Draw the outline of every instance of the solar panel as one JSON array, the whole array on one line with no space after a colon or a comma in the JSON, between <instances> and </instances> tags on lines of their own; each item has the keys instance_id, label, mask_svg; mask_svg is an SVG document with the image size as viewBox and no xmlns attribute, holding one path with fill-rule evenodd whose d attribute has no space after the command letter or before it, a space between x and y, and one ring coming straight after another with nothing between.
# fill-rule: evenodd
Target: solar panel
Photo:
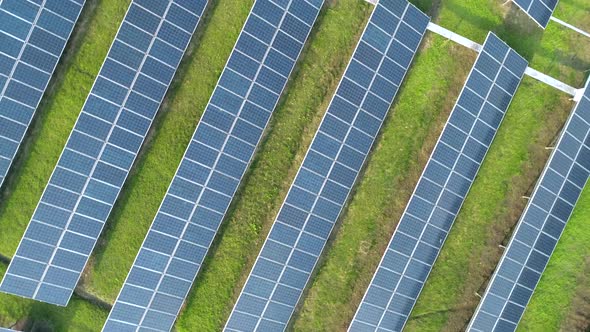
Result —
<instances>
[{"instance_id":1,"label":"solar panel","mask_svg":"<svg viewBox=\"0 0 590 332\"><path fill-rule=\"evenodd\" d=\"M490 281L483 297L469 325L469 331L514 331L518 324L567 222L586 183L590 172L590 90L587 82L584 95L573 111L561 134L559 141L544 170L523 213L515 231Z\"/></svg>"},{"instance_id":2,"label":"solar panel","mask_svg":"<svg viewBox=\"0 0 590 332\"><path fill-rule=\"evenodd\" d=\"M104 327L104 331L135 331L141 328L162 331L170 330L194 280L262 135L311 30L324 0L296 0L277 2L258 0L253 7L176 173Z\"/></svg>"},{"instance_id":3,"label":"solar panel","mask_svg":"<svg viewBox=\"0 0 590 332\"><path fill-rule=\"evenodd\" d=\"M356 48L340 83L292 185L225 327L225 331L280 331L284 330L303 291L360 170L421 41L430 19L405 0L379 1L376 6Z\"/></svg>"},{"instance_id":4,"label":"solar panel","mask_svg":"<svg viewBox=\"0 0 590 332\"><path fill-rule=\"evenodd\" d=\"M77 282L130 169L195 28L206 5L206 0L195 1L181 0L161 2L150 0L134 0L130 5L100 72L94 84L45 190L0 286L0 291L59 305L66 305Z\"/></svg>"},{"instance_id":5,"label":"solar panel","mask_svg":"<svg viewBox=\"0 0 590 332\"><path fill-rule=\"evenodd\" d=\"M546 27L558 3L558 0L512 0L522 9L538 24L543 28L547 28Z\"/></svg>"},{"instance_id":6,"label":"solar panel","mask_svg":"<svg viewBox=\"0 0 590 332\"><path fill-rule=\"evenodd\" d=\"M84 4L84 0L56 0L36 1L6 0L0 2L0 186L6 176L55 68Z\"/></svg>"},{"instance_id":7,"label":"solar panel","mask_svg":"<svg viewBox=\"0 0 590 332\"><path fill-rule=\"evenodd\" d=\"M465 198L523 76L528 64L525 60L492 33L489 33L478 57L446 125L438 141L383 257L350 326L349 331L399 331L403 328Z\"/></svg>"}]
</instances>

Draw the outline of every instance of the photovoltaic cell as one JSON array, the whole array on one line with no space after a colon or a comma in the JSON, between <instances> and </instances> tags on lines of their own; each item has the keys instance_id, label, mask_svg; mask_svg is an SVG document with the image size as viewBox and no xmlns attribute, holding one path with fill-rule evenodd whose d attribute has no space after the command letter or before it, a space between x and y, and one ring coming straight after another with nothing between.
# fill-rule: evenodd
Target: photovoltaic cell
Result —
<instances>
[{"instance_id":1,"label":"photovoltaic cell","mask_svg":"<svg viewBox=\"0 0 590 332\"><path fill-rule=\"evenodd\" d=\"M1 186L26 132L48 83L81 11L85 0L59 0L29 1L6 0L0 2L0 184Z\"/></svg>"},{"instance_id":2,"label":"photovoltaic cell","mask_svg":"<svg viewBox=\"0 0 590 332\"><path fill-rule=\"evenodd\" d=\"M144 329L163 331L170 330L205 257L272 113L284 88L321 8L323 0L306 1L302 0L280 1L257 0L252 9L171 184L105 325L104 331L133 331Z\"/></svg>"},{"instance_id":3,"label":"photovoltaic cell","mask_svg":"<svg viewBox=\"0 0 590 332\"><path fill-rule=\"evenodd\" d=\"M558 0L514 0L514 4L515 3L522 9L538 24L545 29L558 3Z\"/></svg>"},{"instance_id":4,"label":"photovoltaic cell","mask_svg":"<svg viewBox=\"0 0 590 332\"><path fill-rule=\"evenodd\" d=\"M340 83L292 185L225 327L225 331L283 331L287 324L345 202L394 98L425 32L429 18L405 0L381 1L377 4L356 48Z\"/></svg>"},{"instance_id":5,"label":"photovoltaic cell","mask_svg":"<svg viewBox=\"0 0 590 332\"><path fill-rule=\"evenodd\" d=\"M587 181L590 171L590 90L587 82L583 96L574 109L544 170L523 213L515 231L496 269L481 301L469 325L469 331L515 331L518 324L568 220Z\"/></svg>"},{"instance_id":6,"label":"photovoltaic cell","mask_svg":"<svg viewBox=\"0 0 590 332\"><path fill-rule=\"evenodd\" d=\"M206 5L206 0L190 2L192 7L185 7L185 1L178 0L159 3L148 0L133 0L69 138L0 287L1 291L58 305L66 305L69 299L130 169L192 34Z\"/></svg>"},{"instance_id":7,"label":"photovoltaic cell","mask_svg":"<svg viewBox=\"0 0 590 332\"><path fill-rule=\"evenodd\" d=\"M403 328L467 194L528 65L525 60L491 32L487 38L445 127L435 147L393 236L350 326L348 331L399 331Z\"/></svg>"}]
</instances>

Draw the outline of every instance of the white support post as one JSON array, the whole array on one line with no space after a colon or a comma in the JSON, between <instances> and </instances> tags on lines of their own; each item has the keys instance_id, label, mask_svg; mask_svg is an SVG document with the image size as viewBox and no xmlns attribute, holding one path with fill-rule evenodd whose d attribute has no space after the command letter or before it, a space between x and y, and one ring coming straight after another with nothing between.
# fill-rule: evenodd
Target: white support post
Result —
<instances>
[{"instance_id":1,"label":"white support post","mask_svg":"<svg viewBox=\"0 0 590 332\"><path fill-rule=\"evenodd\" d=\"M575 101L579 101L579 99L582 96L579 94L579 90L572 87L556 79L538 71L530 67L525 70L525 74L535 79L551 86L572 96L573 96Z\"/></svg>"},{"instance_id":2,"label":"white support post","mask_svg":"<svg viewBox=\"0 0 590 332\"><path fill-rule=\"evenodd\" d=\"M590 33L584 31L572 25L557 18L553 16L550 19L555 22L572 30L576 32L585 36L586 37L590 38Z\"/></svg>"},{"instance_id":3,"label":"white support post","mask_svg":"<svg viewBox=\"0 0 590 332\"><path fill-rule=\"evenodd\" d=\"M556 79L538 71L530 67L526 67L525 74L535 79L551 86L572 96L575 102L580 101L584 89L577 89L566 84ZM479 53L482 50L483 46L434 23L430 22L427 27L427 29L446 38L475 51Z\"/></svg>"},{"instance_id":4,"label":"white support post","mask_svg":"<svg viewBox=\"0 0 590 332\"><path fill-rule=\"evenodd\" d=\"M483 47L481 45L466 38L460 35L438 25L434 23L429 22L427 29L442 36L455 42L466 47L474 50L479 53Z\"/></svg>"}]
</instances>

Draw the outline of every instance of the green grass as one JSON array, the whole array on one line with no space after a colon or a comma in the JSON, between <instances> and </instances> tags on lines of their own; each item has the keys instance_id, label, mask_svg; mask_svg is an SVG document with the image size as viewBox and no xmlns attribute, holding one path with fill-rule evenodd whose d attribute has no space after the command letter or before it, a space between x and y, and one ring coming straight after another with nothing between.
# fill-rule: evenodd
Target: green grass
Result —
<instances>
[{"instance_id":1,"label":"green grass","mask_svg":"<svg viewBox=\"0 0 590 332\"><path fill-rule=\"evenodd\" d=\"M251 7L253 1L233 0L220 0L215 2L204 22L206 26L201 37L193 45L194 50L185 56L185 60L168 94L167 101L161 110L148 144L128 180L123 193L114 208L99 246L92 257L89 273L84 282L86 290L108 301L114 301L121 287L177 168L204 109L216 84Z\"/></svg>"},{"instance_id":2,"label":"green grass","mask_svg":"<svg viewBox=\"0 0 590 332\"><path fill-rule=\"evenodd\" d=\"M361 181L342 221L332 246L325 251L323 263L293 324L295 331L323 331L344 329L350 321L354 312L354 303L358 303L384 248L388 242L393 220L397 220L413 188L427 157L426 151L431 149L454 101L459 92L459 87L475 57L467 51L437 36L431 36L424 41L427 47L420 52L385 124ZM462 66L461 61L470 65Z\"/></svg>"},{"instance_id":3,"label":"green grass","mask_svg":"<svg viewBox=\"0 0 590 332\"><path fill-rule=\"evenodd\" d=\"M177 330L182 331L219 331L228 316L245 277L248 273L266 234L315 130L346 64L356 40L355 36L360 32L369 13L367 4L356 0L342 0L322 12L305 54L286 96L273 117L268 136L251 167L251 172L245 182L234 208L229 214L218 241L215 245L194 285L183 313L177 323Z\"/></svg>"},{"instance_id":4,"label":"green grass","mask_svg":"<svg viewBox=\"0 0 590 332\"><path fill-rule=\"evenodd\" d=\"M572 301L581 287L588 289L588 283L579 283L580 278L587 270L590 253L590 233L588 229L590 225L590 192L587 188L582 194L573 214L566 227L544 273L526 310L519 327L519 331L538 331L543 330L558 331L561 327L563 330L563 324L569 313L578 309L573 307Z\"/></svg>"},{"instance_id":5,"label":"green grass","mask_svg":"<svg viewBox=\"0 0 590 332\"><path fill-rule=\"evenodd\" d=\"M41 331L41 327L50 328L51 331L98 331L106 319L108 312L99 308L74 295L67 307L61 307L0 293L0 326L11 326L18 327L20 331L24 326L20 324L29 324L27 330L29 330L33 324ZM7 266L0 262L0 275L4 276ZM18 322L17 326L13 325Z\"/></svg>"},{"instance_id":6,"label":"green grass","mask_svg":"<svg viewBox=\"0 0 590 332\"><path fill-rule=\"evenodd\" d=\"M7 256L13 255L37 204L84 102L118 28L118 23L123 18L129 1L111 0L100 0L89 18L84 16L83 20L89 19L87 27L76 32L79 36L79 48L75 47L71 62L66 64L61 81L54 88L53 94L46 98L38 111L36 120L25 148L26 157L18 168L10 174L9 184L0 208L0 253Z\"/></svg>"}]
</instances>

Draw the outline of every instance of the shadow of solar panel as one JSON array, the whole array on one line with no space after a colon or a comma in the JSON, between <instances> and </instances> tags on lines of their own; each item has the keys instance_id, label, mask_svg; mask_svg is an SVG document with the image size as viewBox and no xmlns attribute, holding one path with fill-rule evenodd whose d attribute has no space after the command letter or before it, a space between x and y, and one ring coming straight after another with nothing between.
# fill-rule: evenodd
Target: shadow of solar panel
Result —
<instances>
[{"instance_id":1,"label":"shadow of solar panel","mask_svg":"<svg viewBox=\"0 0 590 332\"><path fill-rule=\"evenodd\" d=\"M178 61L159 57L163 52L182 56L206 5L206 0L196 1L190 9L183 6L183 1L167 1L163 7L161 3L147 0L134 0L131 4L97 78L24 235L0 287L1 291L62 306L67 304L98 237L122 186L175 71ZM48 0L45 6L51 6L55 12L67 17L74 16L74 11Z\"/></svg>"},{"instance_id":2,"label":"shadow of solar panel","mask_svg":"<svg viewBox=\"0 0 590 332\"><path fill-rule=\"evenodd\" d=\"M590 171L590 104L588 82L586 85L583 97L575 107L545 168L521 217L510 241L496 269L481 301L469 325L470 331L514 331L517 326L563 230L588 179Z\"/></svg>"},{"instance_id":3,"label":"shadow of solar panel","mask_svg":"<svg viewBox=\"0 0 590 332\"><path fill-rule=\"evenodd\" d=\"M52 0L41 3L17 1L0 1L0 186L4 179L16 154L53 72L81 11L84 4L84 0L76 1L69 0L61 1Z\"/></svg>"},{"instance_id":4,"label":"shadow of solar panel","mask_svg":"<svg viewBox=\"0 0 590 332\"><path fill-rule=\"evenodd\" d=\"M170 330L194 280L238 186L303 47L323 3L319 0L311 1L294 0L281 2L260 0L255 2L210 100L137 257L104 327L104 331L135 331L143 328L161 331Z\"/></svg>"},{"instance_id":5,"label":"shadow of solar panel","mask_svg":"<svg viewBox=\"0 0 590 332\"><path fill-rule=\"evenodd\" d=\"M394 234L350 326L348 331L400 331L404 326L456 216L459 211L505 113L527 67L527 62L492 33L489 33L481 51L469 75L456 104L427 164Z\"/></svg>"},{"instance_id":6,"label":"shadow of solar panel","mask_svg":"<svg viewBox=\"0 0 590 332\"><path fill-rule=\"evenodd\" d=\"M280 331L284 330L303 291L368 153L424 34L429 18L406 1L382 1L375 8L364 31L303 162L267 238L225 327L225 331Z\"/></svg>"},{"instance_id":7,"label":"shadow of solar panel","mask_svg":"<svg viewBox=\"0 0 590 332\"><path fill-rule=\"evenodd\" d=\"M545 29L558 3L558 0L514 0L514 4L515 3L523 10L539 25Z\"/></svg>"}]
</instances>

